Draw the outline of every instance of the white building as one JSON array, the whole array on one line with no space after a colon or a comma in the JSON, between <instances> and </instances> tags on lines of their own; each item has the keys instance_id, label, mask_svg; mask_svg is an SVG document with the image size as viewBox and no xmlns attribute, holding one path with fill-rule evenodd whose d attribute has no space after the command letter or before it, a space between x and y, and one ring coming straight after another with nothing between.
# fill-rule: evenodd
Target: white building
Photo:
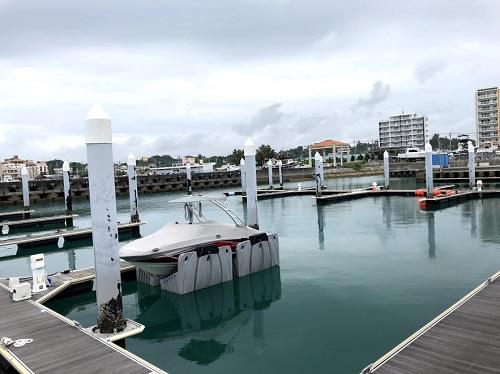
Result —
<instances>
[{"instance_id":1,"label":"white building","mask_svg":"<svg viewBox=\"0 0 500 374\"><path fill-rule=\"evenodd\" d=\"M500 91L498 87L490 87L492 88L479 89L476 93L476 128L477 142L479 146L484 146L490 144L495 145L499 145L499 123L500 109L498 104L499 102Z\"/></svg>"},{"instance_id":2,"label":"white building","mask_svg":"<svg viewBox=\"0 0 500 374\"><path fill-rule=\"evenodd\" d=\"M2 181L13 181L21 179L21 168L26 167L28 171L29 177L33 179L39 177L48 173L48 167L45 161L36 161L24 160L20 159L16 154L12 158L6 159L0 164L0 175Z\"/></svg>"},{"instance_id":3,"label":"white building","mask_svg":"<svg viewBox=\"0 0 500 374\"><path fill-rule=\"evenodd\" d=\"M383 150L388 150L392 149L397 150L404 149L410 147L415 147L424 148L427 135L427 118L424 116L420 116L415 113L411 113L407 114L403 113L398 115L392 116L387 120L381 121L379 123L379 138L380 148Z\"/></svg>"},{"instance_id":4,"label":"white building","mask_svg":"<svg viewBox=\"0 0 500 374\"><path fill-rule=\"evenodd\" d=\"M150 168L151 172L156 175L160 175L177 174L186 173L186 165L172 165L174 166L162 167L154 167ZM213 172L215 163L204 163L202 164L195 164L191 165L191 173L196 173Z\"/></svg>"}]
</instances>

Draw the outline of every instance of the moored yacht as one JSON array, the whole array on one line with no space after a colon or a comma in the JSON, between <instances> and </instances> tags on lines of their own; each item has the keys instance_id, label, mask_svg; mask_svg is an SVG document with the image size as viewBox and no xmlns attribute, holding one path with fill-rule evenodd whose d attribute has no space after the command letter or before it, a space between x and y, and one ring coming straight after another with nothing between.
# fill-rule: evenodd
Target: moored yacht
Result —
<instances>
[{"instance_id":1,"label":"moored yacht","mask_svg":"<svg viewBox=\"0 0 500 374\"><path fill-rule=\"evenodd\" d=\"M168 224L152 234L131 242L123 246L120 251L121 258L150 274L162 276L169 276L177 270L179 256L184 253L193 251L197 252L198 257L212 253L217 253L220 247L229 246L234 253L238 244L260 234L267 235L260 231L246 226L228 207L225 202L226 196L222 194L212 194L208 195L190 195L170 202L184 204L186 222ZM231 218L234 224L224 224L206 219L201 206L205 203L210 203L221 209Z\"/></svg>"}]
</instances>

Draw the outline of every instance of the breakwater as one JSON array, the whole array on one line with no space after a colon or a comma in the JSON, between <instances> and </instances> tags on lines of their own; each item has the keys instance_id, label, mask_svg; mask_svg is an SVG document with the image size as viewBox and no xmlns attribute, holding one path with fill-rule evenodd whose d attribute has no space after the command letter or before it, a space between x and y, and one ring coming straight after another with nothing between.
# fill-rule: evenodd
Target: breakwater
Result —
<instances>
[{"instance_id":1,"label":"breakwater","mask_svg":"<svg viewBox=\"0 0 500 374\"><path fill-rule=\"evenodd\" d=\"M186 189L186 174L174 174L172 175L158 175L138 176L138 190L140 194L149 193L155 193L173 191L181 191ZM235 172L225 172L197 173L193 174L193 188L196 190L225 187L236 187L240 185L240 174L238 170ZM35 203L46 201L50 201L63 200L64 196L63 187L63 180L62 179L38 180L33 180L29 181L30 196L30 201ZM0 205L19 204L23 204L21 182L4 182L0 184ZM88 178L73 178L71 181L71 193L74 198L89 198ZM115 178L115 187L117 195L128 195L128 176L119 176Z\"/></svg>"},{"instance_id":2,"label":"breakwater","mask_svg":"<svg viewBox=\"0 0 500 374\"><path fill-rule=\"evenodd\" d=\"M169 175L148 175L138 176L138 190L139 194L179 191L186 190L186 174L173 174ZM193 191L217 188L229 188L234 189L240 187L240 172L236 171L226 172L192 173L192 179ZM31 203L64 200L63 180L61 179L29 180L30 199ZM23 203L21 181L17 182L0 182L0 205L14 205ZM325 168L325 176L330 177L374 175L383 172L375 167L358 171L347 168ZM297 168L283 169L283 182L289 182L307 180L312 180L314 176L314 168ZM88 199L89 195L88 182L87 178L71 178L71 193L74 198ZM117 195L128 196L128 176L116 176L114 181ZM262 184L268 184L268 169L257 170L257 183ZM275 184L279 183L278 171L274 170L273 177Z\"/></svg>"},{"instance_id":3,"label":"breakwater","mask_svg":"<svg viewBox=\"0 0 500 374\"><path fill-rule=\"evenodd\" d=\"M468 183L469 179L469 173L468 168L459 167L461 168L453 168L433 169L433 180L437 183ZM493 184L500 183L500 167L488 166L490 167L476 167L475 172L475 176L476 180L482 180L484 184ZM425 182L425 171L417 171L415 175L417 183Z\"/></svg>"}]
</instances>

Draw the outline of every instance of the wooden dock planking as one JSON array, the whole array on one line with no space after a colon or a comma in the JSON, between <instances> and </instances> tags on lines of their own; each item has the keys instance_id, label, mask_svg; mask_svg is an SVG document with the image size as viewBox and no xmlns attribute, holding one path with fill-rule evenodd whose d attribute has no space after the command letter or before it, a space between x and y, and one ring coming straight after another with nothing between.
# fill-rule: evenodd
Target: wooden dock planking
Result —
<instances>
[{"instance_id":1,"label":"wooden dock planking","mask_svg":"<svg viewBox=\"0 0 500 374\"><path fill-rule=\"evenodd\" d=\"M19 373L35 373L39 374L50 373L74 373L89 374L100 373L123 374L142 373L147 374L164 372L129 352L109 342L95 337L64 317L37 303L30 300L15 302L11 301L10 292L1 284L0 289L0 329L2 335L13 339L30 338L34 341L20 348L0 346L0 353Z\"/></svg>"},{"instance_id":2,"label":"wooden dock planking","mask_svg":"<svg viewBox=\"0 0 500 374\"><path fill-rule=\"evenodd\" d=\"M372 373L381 374L421 374L425 373L462 374L479 374L500 373L500 307L500 272L489 279L392 350L362 372L364 374Z\"/></svg>"},{"instance_id":3,"label":"wooden dock planking","mask_svg":"<svg viewBox=\"0 0 500 374\"><path fill-rule=\"evenodd\" d=\"M81 229L75 228L73 229L61 230L51 233L30 235L26 236L3 240L0 240L0 246L12 246L17 245L18 248L27 248L40 245L56 244L61 236L66 240L74 240L91 239L92 235L92 228L85 228ZM141 225L145 222L139 222L135 223L118 223L118 233L129 232Z\"/></svg>"}]
</instances>

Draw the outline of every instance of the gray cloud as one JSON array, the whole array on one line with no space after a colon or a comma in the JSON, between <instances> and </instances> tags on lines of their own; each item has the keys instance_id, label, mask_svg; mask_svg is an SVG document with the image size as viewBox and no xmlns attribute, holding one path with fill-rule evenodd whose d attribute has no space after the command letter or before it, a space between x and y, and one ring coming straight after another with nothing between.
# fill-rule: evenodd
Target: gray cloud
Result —
<instances>
[{"instance_id":1,"label":"gray cloud","mask_svg":"<svg viewBox=\"0 0 500 374\"><path fill-rule=\"evenodd\" d=\"M432 2L387 0L383 4L369 0L342 1L246 0L121 0L74 2L62 0L33 1L23 0L0 0L0 140L3 157L16 153L29 158L85 158L83 139L83 118L93 102L100 102L113 118L116 157L123 158L131 151L138 155L154 153L184 154L189 153L213 154L230 152L250 135L259 143L268 143L278 148L303 144L327 138L345 140L377 138L377 121L404 109L428 115L431 132L454 130L473 133L474 124L473 94L476 88L500 84L500 44L499 1L480 0L472 5L470 0L437 0ZM422 83L426 83L426 94L421 95Z\"/></svg>"},{"instance_id":2,"label":"gray cloud","mask_svg":"<svg viewBox=\"0 0 500 374\"><path fill-rule=\"evenodd\" d=\"M353 109L366 108L371 108L387 99L391 93L391 88L390 84L385 84L380 81L376 81L373 85L369 95L367 98L360 98L354 106Z\"/></svg>"},{"instance_id":3,"label":"gray cloud","mask_svg":"<svg viewBox=\"0 0 500 374\"><path fill-rule=\"evenodd\" d=\"M429 80L435 76L439 72L443 70L446 66L445 64L439 61L428 61L424 63L417 66L414 71L414 75L419 83L423 83Z\"/></svg>"},{"instance_id":4,"label":"gray cloud","mask_svg":"<svg viewBox=\"0 0 500 374\"><path fill-rule=\"evenodd\" d=\"M257 113L251 120L246 123L242 123L234 126L233 128L235 132L239 133L246 136L250 136L263 131L268 127L275 125L283 119L284 113L280 109L283 103L275 103L267 107L260 109Z\"/></svg>"},{"instance_id":5,"label":"gray cloud","mask_svg":"<svg viewBox=\"0 0 500 374\"><path fill-rule=\"evenodd\" d=\"M447 33L454 34L459 38L471 34L478 16L486 24L490 21L495 21L498 7L494 2L482 2L481 6L471 6L468 0L437 0L426 5L416 0L404 2L389 0L382 5L369 0L361 0L350 2L337 2L326 0L294 1L264 0L253 1L243 0L228 0L208 1L198 0L176 1L110 0L106 1L90 0L80 3L62 0L48 0L41 2L22 0L11 0L0 3L0 41L2 45L0 55L7 56L36 53L41 54L52 53L58 49L79 48L127 48L133 45L137 46L150 45L160 48L175 45L188 45L232 58L305 52L316 42L334 34L338 37L337 46L349 47L350 41L373 33L387 25L395 25L399 32L421 33L425 39L433 35L432 28L439 28L439 39L433 38L432 42L437 45Z\"/></svg>"}]
</instances>

